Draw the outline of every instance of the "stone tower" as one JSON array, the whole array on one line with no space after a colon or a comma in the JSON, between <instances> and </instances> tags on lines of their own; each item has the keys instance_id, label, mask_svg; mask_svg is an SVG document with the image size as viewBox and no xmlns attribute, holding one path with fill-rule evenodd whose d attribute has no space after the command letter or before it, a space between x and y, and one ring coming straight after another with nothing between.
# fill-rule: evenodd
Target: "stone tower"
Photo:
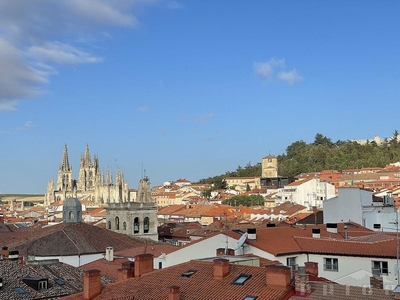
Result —
<instances>
[{"instance_id":1,"label":"stone tower","mask_svg":"<svg viewBox=\"0 0 400 300\"><path fill-rule=\"evenodd\" d=\"M58 191L68 191L72 189L72 167L69 163L67 146L65 143L63 152L62 161L59 167L58 173L57 188Z\"/></svg>"},{"instance_id":2,"label":"stone tower","mask_svg":"<svg viewBox=\"0 0 400 300\"><path fill-rule=\"evenodd\" d=\"M94 155L93 163L92 163L89 151L88 145L86 145L85 152L81 157L80 164L79 177L77 185L77 189L84 192L88 191L92 191L100 182L100 177L101 179L99 168L99 163L97 155Z\"/></svg>"},{"instance_id":3,"label":"stone tower","mask_svg":"<svg viewBox=\"0 0 400 300\"><path fill-rule=\"evenodd\" d=\"M268 155L262 159L262 173L261 177L272 178L277 177L278 175L278 164L277 159L276 157L272 155Z\"/></svg>"},{"instance_id":4,"label":"stone tower","mask_svg":"<svg viewBox=\"0 0 400 300\"><path fill-rule=\"evenodd\" d=\"M73 197L70 197L64 201L63 206L63 222L66 223L81 223L82 221L82 206L80 202L77 198Z\"/></svg>"}]
</instances>

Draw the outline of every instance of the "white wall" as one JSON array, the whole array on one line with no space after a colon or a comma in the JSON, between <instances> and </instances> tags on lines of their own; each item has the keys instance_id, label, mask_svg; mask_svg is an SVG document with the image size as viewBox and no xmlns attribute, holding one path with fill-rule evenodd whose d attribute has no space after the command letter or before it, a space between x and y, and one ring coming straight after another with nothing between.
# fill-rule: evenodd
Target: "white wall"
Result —
<instances>
[{"instance_id":1,"label":"white wall","mask_svg":"<svg viewBox=\"0 0 400 300\"><path fill-rule=\"evenodd\" d=\"M79 257L78 255L72 256L45 256L41 257L39 256L35 256L35 260L37 260L58 259L60 262L68 264L73 266L76 267L92 262L96 260L104 257L104 254L99 253L99 254L80 255Z\"/></svg>"},{"instance_id":2,"label":"white wall","mask_svg":"<svg viewBox=\"0 0 400 300\"><path fill-rule=\"evenodd\" d=\"M338 196L324 201L323 204L323 209L324 223L335 223L346 222L350 220L374 231L374 224L381 224L381 231L390 231L395 232L396 213L394 207L386 206L379 202L372 202L372 192L356 188L339 188L339 192Z\"/></svg>"},{"instance_id":3,"label":"white wall","mask_svg":"<svg viewBox=\"0 0 400 300\"><path fill-rule=\"evenodd\" d=\"M365 257L336 256L332 255L325 255L309 254L308 259L313 262L318 262L319 276L333 281L337 283L345 285L362 286L368 287L370 284L370 278L372 275L372 261L384 261L388 262L389 275L382 275L384 286L384 288L393 290L397 283L396 275L394 272L394 267L396 263L396 259L389 259ZM338 258L338 271L334 271L324 270L324 258Z\"/></svg>"}]
</instances>

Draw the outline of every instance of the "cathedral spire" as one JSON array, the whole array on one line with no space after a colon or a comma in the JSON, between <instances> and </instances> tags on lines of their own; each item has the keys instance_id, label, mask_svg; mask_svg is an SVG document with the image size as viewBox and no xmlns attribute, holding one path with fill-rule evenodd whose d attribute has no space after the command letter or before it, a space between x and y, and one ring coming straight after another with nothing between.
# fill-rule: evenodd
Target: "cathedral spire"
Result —
<instances>
[{"instance_id":1,"label":"cathedral spire","mask_svg":"<svg viewBox=\"0 0 400 300\"><path fill-rule=\"evenodd\" d=\"M73 169L69 163L68 154L67 146L68 145L64 144L63 154L62 158L62 162L59 168L59 170L64 171L69 171Z\"/></svg>"}]
</instances>

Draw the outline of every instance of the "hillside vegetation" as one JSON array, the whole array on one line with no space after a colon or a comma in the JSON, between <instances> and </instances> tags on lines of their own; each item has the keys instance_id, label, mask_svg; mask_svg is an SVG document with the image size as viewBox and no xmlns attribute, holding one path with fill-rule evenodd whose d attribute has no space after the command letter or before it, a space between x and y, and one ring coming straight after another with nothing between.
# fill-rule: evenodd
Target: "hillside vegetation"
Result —
<instances>
[{"instance_id":1,"label":"hillside vegetation","mask_svg":"<svg viewBox=\"0 0 400 300\"><path fill-rule=\"evenodd\" d=\"M368 142L364 145L350 141L340 141L334 142L329 138L319 133L315 136L314 142L308 144L301 140L294 142L286 148L286 153L277 156L278 164L278 172L280 176L284 176L293 177L302 173L317 172L328 169L340 170L367 167L383 167L390 163L400 161L400 144L398 141L398 132L395 130L393 137L385 140L381 145L377 145L374 141ZM254 165L248 165L244 167L239 166L235 171L200 180L199 183L212 183L220 181L225 177L236 177L261 176L261 163Z\"/></svg>"}]
</instances>

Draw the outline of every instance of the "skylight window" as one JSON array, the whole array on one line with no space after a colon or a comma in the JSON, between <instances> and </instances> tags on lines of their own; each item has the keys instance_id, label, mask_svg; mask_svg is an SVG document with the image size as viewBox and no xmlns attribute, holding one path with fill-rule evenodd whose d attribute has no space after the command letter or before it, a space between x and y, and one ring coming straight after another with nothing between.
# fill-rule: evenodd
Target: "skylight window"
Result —
<instances>
[{"instance_id":1,"label":"skylight window","mask_svg":"<svg viewBox=\"0 0 400 300\"><path fill-rule=\"evenodd\" d=\"M249 274L243 274L239 275L234 282L231 283L237 285L242 285L252 276Z\"/></svg>"},{"instance_id":2,"label":"skylight window","mask_svg":"<svg viewBox=\"0 0 400 300\"><path fill-rule=\"evenodd\" d=\"M14 288L14 290L19 294L25 294L26 292L26 291L19 287Z\"/></svg>"},{"instance_id":3,"label":"skylight window","mask_svg":"<svg viewBox=\"0 0 400 300\"><path fill-rule=\"evenodd\" d=\"M54 279L55 283L61 286L65 284L61 279L55 279L55 281Z\"/></svg>"},{"instance_id":4,"label":"skylight window","mask_svg":"<svg viewBox=\"0 0 400 300\"><path fill-rule=\"evenodd\" d=\"M184 277L188 278L190 277L195 273L198 271L196 270L190 270L181 274L183 278Z\"/></svg>"},{"instance_id":5,"label":"skylight window","mask_svg":"<svg viewBox=\"0 0 400 300\"><path fill-rule=\"evenodd\" d=\"M249 296L247 296L244 298L242 299L245 300L255 300L259 297L255 296L247 295Z\"/></svg>"}]
</instances>

